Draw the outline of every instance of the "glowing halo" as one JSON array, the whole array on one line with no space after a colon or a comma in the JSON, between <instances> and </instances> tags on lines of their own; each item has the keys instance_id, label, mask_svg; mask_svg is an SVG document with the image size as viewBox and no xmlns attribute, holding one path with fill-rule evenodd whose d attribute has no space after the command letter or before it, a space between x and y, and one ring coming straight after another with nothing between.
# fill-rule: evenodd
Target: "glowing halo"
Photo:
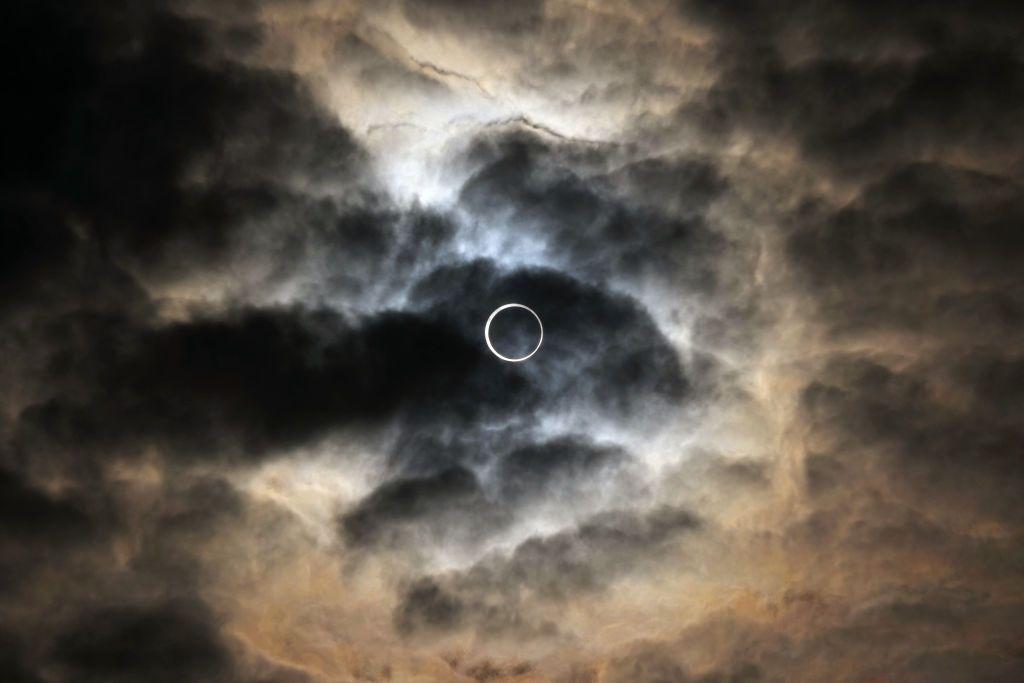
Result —
<instances>
[{"instance_id":1,"label":"glowing halo","mask_svg":"<svg viewBox=\"0 0 1024 683\"><path fill-rule=\"evenodd\" d=\"M518 303L509 303L498 307L491 313L486 322L484 331L485 341L491 352L500 359L507 362L521 362L526 360L533 356L539 349L543 341L543 325L537 313L528 307ZM497 352L490 340L489 332L491 324L496 315L502 311L511 308L520 308L529 312L537 321L540 331L540 336L534 349L526 355L518 358L513 358L507 357Z\"/></svg>"}]
</instances>

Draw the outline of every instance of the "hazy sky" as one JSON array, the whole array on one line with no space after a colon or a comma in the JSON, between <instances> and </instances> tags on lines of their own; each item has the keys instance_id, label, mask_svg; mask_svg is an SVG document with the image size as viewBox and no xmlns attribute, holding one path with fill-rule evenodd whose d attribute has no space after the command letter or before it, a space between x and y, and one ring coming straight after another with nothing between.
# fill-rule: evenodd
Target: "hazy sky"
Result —
<instances>
[{"instance_id":1,"label":"hazy sky","mask_svg":"<svg viewBox=\"0 0 1024 683\"><path fill-rule=\"evenodd\" d=\"M521 0L233 0L65 2L14 0L0 20L8 97L3 109L0 247L0 680L43 683L474 683L1017 682L1024 677L1024 11L1019 2L934 0L928 3ZM482 330L490 312L509 301L528 305L544 320L544 346L526 363L505 363L487 351ZM522 356L535 344L535 320L515 310L494 321L495 347Z\"/></svg>"}]
</instances>

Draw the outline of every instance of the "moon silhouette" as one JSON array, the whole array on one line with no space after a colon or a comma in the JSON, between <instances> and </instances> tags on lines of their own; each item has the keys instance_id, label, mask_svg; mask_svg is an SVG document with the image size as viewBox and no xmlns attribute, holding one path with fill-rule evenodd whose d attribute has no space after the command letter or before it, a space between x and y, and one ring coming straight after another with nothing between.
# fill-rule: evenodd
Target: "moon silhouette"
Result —
<instances>
[{"instance_id":1,"label":"moon silhouette","mask_svg":"<svg viewBox=\"0 0 1024 683\"><path fill-rule=\"evenodd\" d=\"M543 341L543 325L537 313L530 308L522 304L516 303L509 303L498 307L491 313L486 322L484 330L484 334L486 343L491 352L500 359L507 362L521 362L526 360L533 356L539 349ZM536 319L540 331L540 335L536 345L532 351L526 355L518 358L513 358L505 356L498 352L493 346L489 335L491 323L498 313L509 308L520 308L529 312Z\"/></svg>"}]
</instances>

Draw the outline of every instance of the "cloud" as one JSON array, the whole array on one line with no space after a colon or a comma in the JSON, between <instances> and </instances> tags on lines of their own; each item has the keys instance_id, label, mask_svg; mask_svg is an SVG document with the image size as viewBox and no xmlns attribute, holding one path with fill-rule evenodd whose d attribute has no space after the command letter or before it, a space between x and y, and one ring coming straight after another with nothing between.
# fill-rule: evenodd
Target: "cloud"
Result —
<instances>
[{"instance_id":1,"label":"cloud","mask_svg":"<svg viewBox=\"0 0 1024 683\"><path fill-rule=\"evenodd\" d=\"M838 3L826 9L798 1L766 8L743 7L719 8L704 2L680 3L683 14L711 27L721 40L717 58L721 66L712 86L678 109L679 122L712 137L752 136L793 144L808 162L841 174L871 179L879 167L931 160L1013 173L1020 156L1007 142L1021 107L1020 56L1007 30L1013 11L1005 2L981 3L967 12L953 2L925 12L913 7L882 8L854 3Z\"/></svg>"},{"instance_id":2,"label":"cloud","mask_svg":"<svg viewBox=\"0 0 1024 683\"><path fill-rule=\"evenodd\" d=\"M550 495L558 496L565 502L581 496L594 495L591 490L599 479L610 476L628 478L628 470L632 457L620 447L594 444L577 437L562 437L545 442L525 445L513 450L502 458L495 478L500 482L500 495L504 499L519 503L536 501Z\"/></svg>"},{"instance_id":3,"label":"cloud","mask_svg":"<svg viewBox=\"0 0 1024 683\"><path fill-rule=\"evenodd\" d=\"M400 4L404 15L415 25L424 29L471 30L481 29L503 36L522 36L538 28L543 20L545 0L527 0L512 7L494 0L487 0L477 3L468 4L453 0L406 0Z\"/></svg>"},{"instance_id":4,"label":"cloud","mask_svg":"<svg viewBox=\"0 0 1024 683\"><path fill-rule=\"evenodd\" d=\"M54 659L67 667L83 680L136 680L146 676L157 676L164 680L179 680L183 678L200 676L210 680L222 678L230 669L230 658L211 623L212 618L201 605L185 603L170 603L152 607L136 608L132 607L107 609L82 615L81 622L72 625L59 637L55 648Z\"/></svg>"},{"instance_id":5,"label":"cloud","mask_svg":"<svg viewBox=\"0 0 1024 683\"><path fill-rule=\"evenodd\" d=\"M482 409L492 401L515 401L516 391L500 391L499 371L508 380L527 381L520 396L542 401L552 409L562 400L592 403L612 414L629 414L641 398L660 398L673 402L683 399L689 386L680 361L647 310L636 300L601 287L594 286L554 269L540 268L503 269L484 259L463 263L453 263L437 269L422 279L412 291L412 302L459 327L468 338L482 335L481 323L493 309L507 301L528 302L548 328L559 332L544 341L545 353L528 366L488 365L495 370L480 378L495 381L476 384L472 400ZM540 407L520 403L520 410L528 406L535 409Z\"/></svg>"},{"instance_id":6,"label":"cloud","mask_svg":"<svg viewBox=\"0 0 1024 683\"><path fill-rule=\"evenodd\" d=\"M19 418L19 443L27 449L39 441L60 448L128 455L151 446L167 449L175 458L232 457L251 458L322 435L332 428L373 423L398 410L404 403L424 400L444 382L457 383L480 362L482 353L448 327L407 314L387 313L361 323L351 323L335 312L297 309L241 310L227 317L140 328L114 321L86 321L86 332L93 332L91 348L74 350L77 369L86 383L84 397L59 396L27 408Z\"/></svg>"},{"instance_id":7,"label":"cloud","mask_svg":"<svg viewBox=\"0 0 1024 683\"><path fill-rule=\"evenodd\" d=\"M658 279L700 292L716 288L716 260L728 242L708 225L705 215L711 204L727 190L728 182L708 158L648 158L610 171L606 168L614 163L614 154L597 149L589 150L570 143L546 143L535 135L517 132L479 138L466 156L480 167L461 188L460 204L485 221L510 221L542 244L544 253L572 272L597 281Z\"/></svg>"},{"instance_id":8,"label":"cloud","mask_svg":"<svg viewBox=\"0 0 1024 683\"><path fill-rule=\"evenodd\" d=\"M420 578L407 588L394 614L396 628L407 635L428 634L469 629L480 636L498 638L516 637L525 639L556 638L559 623L552 612L553 607L608 588L615 581L632 573L650 569L670 555L682 535L701 529L700 520L687 510L664 507L645 512L619 511L604 512L586 519L575 528L549 535L529 537L508 554L497 553L486 557L470 568L440 576Z\"/></svg>"},{"instance_id":9,"label":"cloud","mask_svg":"<svg viewBox=\"0 0 1024 683\"><path fill-rule=\"evenodd\" d=\"M3 111L0 187L0 512L0 668L13 681L507 680L603 683L1020 679L1022 445L1022 152L1018 131L1024 99L1016 4L997 1L891 6L874 3L522 2L397 1L388 4L151 2L81 7L16 2L0 43L17 101ZM502 363L483 345L483 321L510 300L528 305L544 320L544 347L527 364ZM533 348L535 322L512 312L495 321L494 344L515 353Z\"/></svg>"},{"instance_id":10,"label":"cloud","mask_svg":"<svg viewBox=\"0 0 1024 683\"><path fill-rule=\"evenodd\" d=\"M761 670L757 666L750 664L741 664L733 670L725 672L713 672L698 676L692 675L665 653L654 647L614 659L609 665L608 681L634 681L648 683L756 683L763 680Z\"/></svg>"},{"instance_id":11,"label":"cloud","mask_svg":"<svg viewBox=\"0 0 1024 683\"><path fill-rule=\"evenodd\" d=\"M788 239L789 257L811 285L825 290L819 301L825 315L848 332L861 331L870 326L919 330L926 333L954 334L968 319L1008 331L1016 327L1013 314L1018 296L1013 285L1014 265L1022 246L1014 226L1019 220L1021 201L1018 185L1000 177L932 164L913 164L897 168L870 184L852 203L833 209L810 207ZM968 300L981 307L967 307Z\"/></svg>"},{"instance_id":12,"label":"cloud","mask_svg":"<svg viewBox=\"0 0 1024 683\"><path fill-rule=\"evenodd\" d=\"M310 680L304 674L279 667L267 677L249 677L235 660L229 644L220 634L217 620L204 604L190 600L173 600L147 605L128 605L95 609L78 615L57 638L51 655L53 666L75 680L132 682L145 680L174 681L199 678L209 681L267 681L294 682Z\"/></svg>"},{"instance_id":13,"label":"cloud","mask_svg":"<svg viewBox=\"0 0 1024 683\"><path fill-rule=\"evenodd\" d=\"M386 545L399 546L424 542L423 537L481 533L485 534L488 528L502 525L504 516L500 508L488 502L473 473L463 468L454 467L430 476L395 480L382 485L340 520L340 529L344 537L353 545Z\"/></svg>"}]
</instances>

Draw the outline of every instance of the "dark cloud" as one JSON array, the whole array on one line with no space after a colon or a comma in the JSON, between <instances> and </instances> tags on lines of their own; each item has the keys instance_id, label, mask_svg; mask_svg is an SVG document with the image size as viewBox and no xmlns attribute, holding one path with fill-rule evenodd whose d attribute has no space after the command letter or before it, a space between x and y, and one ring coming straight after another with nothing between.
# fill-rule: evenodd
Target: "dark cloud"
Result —
<instances>
[{"instance_id":1,"label":"dark cloud","mask_svg":"<svg viewBox=\"0 0 1024 683\"><path fill-rule=\"evenodd\" d=\"M481 351L449 327L408 314L388 313L356 323L332 311L294 309L242 310L228 316L138 329L118 321L72 320L69 330L88 340L86 349L68 349L70 365L65 366L59 353L51 365L58 376L70 371L72 381L85 380L81 393L69 393L25 409L20 418L19 446L28 449L44 447L129 455L153 444L185 459L227 456L251 458L319 436L336 427L372 424L411 402L428 400L445 383L458 383L482 361Z\"/></svg>"},{"instance_id":2,"label":"dark cloud","mask_svg":"<svg viewBox=\"0 0 1024 683\"><path fill-rule=\"evenodd\" d=\"M970 321L990 327L995 332L1014 332L1020 325L1015 312L1022 302L1017 266L1024 247L1019 231L1024 203L1019 184L1006 178L930 164L916 164L899 168L867 186L858 198L841 208L809 207L788 239L789 256L816 291L823 315L841 332L860 332L871 327L904 328L951 336Z\"/></svg>"},{"instance_id":3,"label":"dark cloud","mask_svg":"<svg viewBox=\"0 0 1024 683\"><path fill-rule=\"evenodd\" d=\"M50 493L29 482L17 471L0 468L0 553L5 558L0 570L0 594L15 596L34 580L34 571L51 557L58 556L70 561L93 546L105 544L119 524L118 514L105 491L92 492L76 486L69 491Z\"/></svg>"},{"instance_id":4,"label":"dark cloud","mask_svg":"<svg viewBox=\"0 0 1024 683\"><path fill-rule=\"evenodd\" d=\"M797 181L778 196L784 267L816 337L806 343L805 380L792 427L799 437L808 512L783 532L784 546L808 571L844 583L850 603L828 606L838 596L820 597L768 629L712 620L692 630L696 650L731 643L718 661L743 658L756 664L766 680L1015 680L1021 662L1005 621L1020 608L1001 588L1019 567L1020 403L1017 386L1023 289L1019 272L1022 150L1018 133L1023 98L1018 6L1007 2L904 4L838 2L712 3L697 1L676 4L682 16L711 30L712 83L677 108L669 137L688 131L713 149L750 144L752 160L764 156L774 168L777 150L794 153L793 173L813 175L822 185ZM687 667L672 657L651 676L690 681ZM787 619L815 624L815 637L787 629ZM992 536L976 531L989 525L1002 531Z\"/></svg>"},{"instance_id":5,"label":"dark cloud","mask_svg":"<svg viewBox=\"0 0 1024 683\"><path fill-rule=\"evenodd\" d=\"M856 681L889 676L900 680L943 681L1011 681L1020 673L1020 652L1011 644L1018 629L1011 623L1013 609L978 594L953 589L878 598L852 609L816 594L787 594L776 607L802 623L815 623L815 628L781 633L754 620L726 613L711 618L704 625L685 629L677 641L645 645L613 665L624 677L612 680L631 680L629 673L670 673L682 681L747 681L836 678L843 681ZM710 672L689 671L680 662L679 652L694 648L722 648L731 661ZM967 649L958 645L966 639L973 639L977 646Z\"/></svg>"},{"instance_id":6,"label":"dark cloud","mask_svg":"<svg viewBox=\"0 0 1024 683\"><path fill-rule=\"evenodd\" d=\"M508 554L498 554L485 558L467 570L418 580L407 589L394 615L396 628L407 635L432 634L468 629L483 637L550 638L557 634L557 622L543 615L552 607L583 595L599 593L623 576L653 568L668 555L684 535L700 528L700 522L690 511L665 507L646 512L604 512L587 519L577 527L548 536L530 537Z\"/></svg>"},{"instance_id":7,"label":"dark cloud","mask_svg":"<svg viewBox=\"0 0 1024 683\"><path fill-rule=\"evenodd\" d=\"M354 441L375 431L397 433L387 477L337 520L346 547L364 552L427 551L432 543L478 547L512 525L533 504L633 487L633 458L621 447L571 435L545 435L538 426L543 417L580 411L641 424L689 399L694 386L676 352L643 304L606 286L614 274L663 277L683 258L690 281L713 288L700 256L721 248L702 216L727 185L708 160L664 161L622 169L596 193L566 159L534 140L524 170L503 180L483 171L465 186L460 204L483 215L484 203L536 204L533 214L557 250L595 267L568 274L554 269L506 266L458 254L459 217L416 207L399 207L375 187L365 153L301 77L259 64L264 31L257 14L240 5L207 14L158 2L69 9L46 3L18 3L5 30L4 52L25 105L6 110L0 245L4 348L15 360L4 414L0 538L6 558L1 610L21 610L30 649L13 640L0 657L8 678L89 681L198 681L305 680L305 676L265 662L225 634L223 617L197 597L216 574L217 544L234 530L257 524L254 502L224 474L344 431ZM414 576L394 624L407 635L475 628L486 633L552 635L558 628L513 594L536 590L563 603L573 593L599 591L624 572L647 565L697 522L689 513L661 509L648 515L606 513L561 534L534 538L460 579ZM354 37L339 45L337 69L356 69L364 85L441 97L452 74L428 64L402 61ZM511 367L486 353L480 329L490 310L509 299L531 303L551 330L538 364ZM526 34L543 20L543 3L508 6L410 2L402 10L416 27ZM184 307L169 317L163 291L227 277L230 291L220 299ZM601 217L591 234L572 235L584 222L552 228L592 201ZM529 337L511 316L495 325L495 342L511 348ZM315 304L251 304L246 295L274 300L278 285ZM480 664L466 674L485 681L506 671ZM72 582L58 604L47 594L49 582ZM677 237L698 255L667 251ZM670 202L674 216L658 212L658 202ZM519 164L508 145L498 153ZM633 205L614 192L637 194Z\"/></svg>"},{"instance_id":8,"label":"dark cloud","mask_svg":"<svg viewBox=\"0 0 1024 683\"><path fill-rule=\"evenodd\" d=\"M426 477L395 480L382 485L340 520L340 528L345 540L354 545L379 545L400 546L463 535L473 536L483 534L507 522L507 513L487 499L474 474L466 469L454 467Z\"/></svg>"},{"instance_id":9,"label":"dark cloud","mask_svg":"<svg viewBox=\"0 0 1024 683\"><path fill-rule=\"evenodd\" d=\"M424 97L443 98L448 94L448 88L443 81L434 77L430 69L421 67L415 63L404 63L400 60L389 56L383 51L366 40L356 35L347 35L335 46L334 55L340 69L356 69L358 80L366 85L381 89L421 93ZM444 75L437 72L432 72L438 75Z\"/></svg>"},{"instance_id":10,"label":"dark cloud","mask_svg":"<svg viewBox=\"0 0 1024 683\"><path fill-rule=\"evenodd\" d=\"M77 229L69 212L58 208L45 206L45 201L28 202L0 201L3 229L0 233L0 284L0 319L9 324L2 332L8 344L21 343L15 321L28 318L33 324L39 322L39 312L58 313L83 307L99 311L143 311L150 303L143 289L125 269L112 262L103 246Z\"/></svg>"},{"instance_id":11,"label":"dark cloud","mask_svg":"<svg viewBox=\"0 0 1024 683\"><path fill-rule=\"evenodd\" d=\"M418 580L406 590L402 603L395 613L396 627L401 631L407 633L424 630L431 631L435 630L444 631L458 628L463 622L465 606L461 600L446 592L434 579L424 578Z\"/></svg>"},{"instance_id":12,"label":"dark cloud","mask_svg":"<svg viewBox=\"0 0 1024 683\"><path fill-rule=\"evenodd\" d=\"M479 139L466 157L482 167L461 187L461 205L487 221L511 220L529 237L540 240L548 254L578 276L606 282L609 278L639 281L663 279L699 292L713 291L717 284L715 262L728 241L708 226L705 215L711 203L725 191L728 183L709 160L697 158L653 159L630 164L609 173L603 151L581 152L569 144L547 144L535 135L515 132Z\"/></svg>"},{"instance_id":13,"label":"dark cloud","mask_svg":"<svg viewBox=\"0 0 1024 683\"><path fill-rule=\"evenodd\" d=\"M690 570L682 545L695 537L694 581L731 596L685 616L667 641L635 642L611 654L584 642L603 663L570 680L652 683L836 680L1010 681L1020 679L1024 374L1022 257L1024 76L1020 8L1010 1L713 3L701 0L595 8L530 2L402 0L385 8L325 9L318 4L108 2L94 7L18 1L5 8L0 49L14 97L0 124L0 387L0 678L17 681L307 680L307 674L273 663L330 641L354 678L406 676L407 670L363 659L361 625L331 620L356 608L382 651L462 640L476 647L450 674L482 681L547 674L545 654L580 651L579 609L643 581L642 601L664 576ZM316 618L282 619L285 644L252 637L250 618L287 591L268 565L309 568L335 551L355 587L369 567L397 638L391 642L368 605L316 605ZM425 158L376 130L389 125L420 132L419 106L439 123L450 105L454 117L428 132L448 139L427 154L438 179L459 178L451 206L404 203L388 192ZM513 300L531 306L544 321L544 347L528 364L504 364L483 346L482 325L493 308ZM292 464L366 473L339 509L330 482L317 481L315 500L290 501ZM584 140L543 119L552 103L583 131L601 103L634 140ZM531 350L537 331L532 318L514 310L494 322L495 346L513 356ZM366 149L325 102L358 87ZM456 45L442 66L416 57L418 49L435 56ZM516 651L514 665L490 659L490 648ZM238 614L238 581L256 597ZM463 50L481 61L463 73ZM480 118L464 107L483 97ZM677 502L699 501L700 517Z\"/></svg>"},{"instance_id":14,"label":"dark cloud","mask_svg":"<svg viewBox=\"0 0 1024 683\"><path fill-rule=\"evenodd\" d=\"M533 672L533 666L528 663L508 664L503 665L484 661L485 662L475 663L465 667L465 674L474 680L483 683L508 677L512 678Z\"/></svg>"},{"instance_id":15,"label":"dark cloud","mask_svg":"<svg viewBox=\"0 0 1024 683\"><path fill-rule=\"evenodd\" d=\"M911 3L894 7L881 2L859 2L855 0L842 0L825 7L808 0L788 0L767 6L753 2L741 2L724 5L707 0L682 0L676 4L685 17L697 19L714 28L730 49L743 50L742 42L755 48L766 43L776 44L787 39L796 40L800 45L826 51L847 52L867 56L894 47L910 50L946 45L951 41L985 38L995 42L1011 42L1017 29L1011 24L1019 14L1019 6L1009 0L987 0L967 6L956 0L942 0L925 6Z\"/></svg>"},{"instance_id":16,"label":"dark cloud","mask_svg":"<svg viewBox=\"0 0 1024 683\"><path fill-rule=\"evenodd\" d=\"M33 540L54 541L84 539L93 532L93 523L83 506L72 498L49 495L33 487L12 471L0 470L0 521L0 528L5 536L17 541Z\"/></svg>"},{"instance_id":17,"label":"dark cloud","mask_svg":"<svg viewBox=\"0 0 1024 683\"><path fill-rule=\"evenodd\" d=\"M1022 202L1018 183L1008 178L934 164L901 165L865 186L857 198L841 208L808 207L787 239L788 254L800 278L814 289L816 313L830 334L841 339L895 331L930 347L911 364L899 359L901 353L911 356L913 348L869 355L836 355L803 394L804 413L817 434L829 436L806 465L811 490L830 490L856 471L853 452L881 454L892 477L910 487L918 498L953 500L981 515L1007 519L1018 517L1011 490L1019 484L1021 472L1014 454L1020 450L1019 407L1013 378L1017 372L1020 319L1015 312L1022 303L1018 267L1022 247L1018 229Z\"/></svg>"},{"instance_id":18,"label":"dark cloud","mask_svg":"<svg viewBox=\"0 0 1024 683\"><path fill-rule=\"evenodd\" d=\"M412 454L397 453L399 476L382 484L339 519L339 532L350 546L386 548L402 550L435 544L474 546L513 524L519 515L527 514L539 504L568 505L572 500L580 510L607 496L627 496L643 490L632 469L633 459L622 447L595 444L580 436L565 436L540 442L508 443L509 434L485 441L477 432L464 435L462 443L446 445L419 439L401 440L398 451L412 450ZM468 466L488 472L483 482Z\"/></svg>"},{"instance_id":19,"label":"dark cloud","mask_svg":"<svg viewBox=\"0 0 1024 683\"><path fill-rule=\"evenodd\" d=\"M238 35L249 31L258 45L260 31L250 22L235 26L178 15L162 2L108 3L96 8L67 8L45 3L16 3L5 26L5 59L18 79L19 105L5 110L4 147L9 151L0 206L3 223L3 302L14 308L36 303L53 311L69 307L95 307L140 299L139 274L150 284L183 278L252 255L242 236L253 224L273 225L277 222L322 223L327 190L338 196L361 184L365 156L344 127L315 100L308 86L292 73L255 67L236 59ZM283 259L296 257L296 235L264 236L265 243ZM378 224L362 224L358 233L371 241ZM333 216L349 210L332 205Z\"/></svg>"},{"instance_id":20,"label":"dark cloud","mask_svg":"<svg viewBox=\"0 0 1024 683\"><path fill-rule=\"evenodd\" d=\"M478 2L467 2L463 0L402 0L401 5L404 14L413 24L423 29L437 29L459 31L484 30L502 36L523 36L540 27L544 17L545 0L525 0L511 6L498 0L482 0Z\"/></svg>"},{"instance_id":21,"label":"dark cloud","mask_svg":"<svg viewBox=\"0 0 1024 683\"><path fill-rule=\"evenodd\" d=\"M607 680L611 683L624 683L628 682L645 683L757 683L764 680L761 669L754 664L742 664L727 672L712 672L701 675L693 675L665 652L650 647L626 656L614 659L608 667Z\"/></svg>"},{"instance_id":22,"label":"dark cloud","mask_svg":"<svg viewBox=\"0 0 1024 683\"><path fill-rule=\"evenodd\" d=\"M998 394L994 402L983 396L970 406L955 406L943 401L942 379L948 368L913 367L900 371L863 358L836 359L820 378L805 389L801 401L811 428L824 436L835 461L820 453L808 463L813 487L833 485L844 469L860 467L855 459L868 453L881 458L893 478L910 488L920 500L952 500L982 516L1017 520L1020 512L1015 493L1024 475L1019 456L1024 439L1011 398L1016 389L1005 397ZM982 355L976 352L969 362L976 365Z\"/></svg>"},{"instance_id":23,"label":"dark cloud","mask_svg":"<svg viewBox=\"0 0 1024 683\"><path fill-rule=\"evenodd\" d=\"M459 328L467 338L481 338L482 324L492 310L509 301L524 303L534 309L545 325L544 353L536 356L536 362L515 366L497 363L489 365L475 380L466 395L454 395L447 401L459 416L487 416L488 409L509 415L556 407L563 402L590 404L612 415L629 416L645 398L674 402L685 399L689 385L679 358L646 310L637 300L581 281L554 269L528 268L504 270L485 260L442 266L422 279L412 291L412 303Z\"/></svg>"},{"instance_id":24,"label":"dark cloud","mask_svg":"<svg viewBox=\"0 0 1024 683\"><path fill-rule=\"evenodd\" d=\"M204 566L196 551L207 543L232 523L244 523L250 506L242 494L225 481L210 477L184 477L170 480L162 493L157 509L143 516L146 522L144 534L140 534L139 546L131 561L132 570L137 574L178 590L199 589L204 576Z\"/></svg>"},{"instance_id":25,"label":"dark cloud","mask_svg":"<svg viewBox=\"0 0 1024 683\"><path fill-rule=\"evenodd\" d=\"M620 495L640 489L630 469L630 457L621 447L594 444L575 435L547 438L535 434L540 420L547 415L584 410L626 424L651 420L657 407L666 410L689 399L690 383L676 354L639 302L547 269L502 270L486 260L444 266L427 275L412 291L411 302L428 319L439 321L482 350L482 324L492 309L508 301L530 302L545 323L544 351L530 364L507 364L487 354L457 381L447 380L444 390L431 393L430 400L408 405L401 415L402 428L389 462L393 476L341 520L342 535L351 543L410 548L412 539L476 544L507 525L530 503L568 499L575 495ZM495 326L492 338L499 347L518 332L514 322L507 331ZM532 317L521 319L530 345L536 342L537 326ZM473 473L487 471L484 482Z\"/></svg>"},{"instance_id":26,"label":"dark cloud","mask_svg":"<svg viewBox=\"0 0 1024 683\"><path fill-rule=\"evenodd\" d=\"M1014 26L1021 18L1012 3L988 2L966 7L954 1L925 9L910 5L893 8L877 3L835 3L826 8L811 2L795 1L759 8L748 3L732 4L727 8L704 2L681 3L684 14L710 24L720 36L720 74L703 95L681 106L678 121L711 136L738 134L795 143L808 161L842 173L872 178L878 168L929 159L961 160L969 156L976 165L1019 169L1021 155L1015 132L1024 102L1020 45Z\"/></svg>"},{"instance_id":27,"label":"dark cloud","mask_svg":"<svg viewBox=\"0 0 1024 683\"><path fill-rule=\"evenodd\" d=\"M500 272L485 261L437 270L416 287L414 298L424 313L386 313L354 321L326 310L248 309L171 324L145 323L121 316L69 315L54 322L46 334L54 340L47 364L50 384L67 390L25 409L18 420L17 442L23 450L41 446L122 454L154 444L188 460L216 452L251 458L315 438L339 427L369 425L400 412L414 431L421 423L445 420L458 429L479 429L480 421L533 420L537 411L581 402L612 415L629 416L640 402L658 398L667 405L685 398L688 384L675 353L637 302L588 286L550 270ZM490 307L509 298L532 301L557 334L545 342L545 354L535 367L508 366L486 354L480 339L481 323Z\"/></svg>"},{"instance_id":28,"label":"dark cloud","mask_svg":"<svg viewBox=\"0 0 1024 683\"><path fill-rule=\"evenodd\" d=\"M68 670L77 681L132 681L141 680L176 681L199 678L206 680L225 680L231 669L230 654L220 637L213 617L202 604L180 601L144 607L126 607L104 608L83 614L57 639L52 658Z\"/></svg>"},{"instance_id":29,"label":"dark cloud","mask_svg":"<svg viewBox=\"0 0 1024 683\"><path fill-rule=\"evenodd\" d=\"M609 477L628 478L628 467L632 458L622 447L592 444L582 438L562 437L550 441L522 446L511 451L501 459L495 476L499 483L499 495L504 499L519 503L536 501L552 495L561 497L565 502L587 496L591 487L598 488L594 480Z\"/></svg>"},{"instance_id":30,"label":"dark cloud","mask_svg":"<svg viewBox=\"0 0 1024 683\"><path fill-rule=\"evenodd\" d=\"M14 635L6 633L0 633L0 669L6 680L16 683L43 683L43 679L35 674L25 659L25 644Z\"/></svg>"},{"instance_id":31,"label":"dark cloud","mask_svg":"<svg viewBox=\"0 0 1024 683\"><path fill-rule=\"evenodd\" d=\"M176 599L151 604L104 607L87 610L77 615L57 637L49 654L47 668L58 671L67 680L117 682L198 680L229 683L292 682L309 681L308 675L282 667L268 666L263 673L251 673L236 655L232 644L222 635L219 620L203 603L190 599Z\"/></svg>"}]
</instances>

